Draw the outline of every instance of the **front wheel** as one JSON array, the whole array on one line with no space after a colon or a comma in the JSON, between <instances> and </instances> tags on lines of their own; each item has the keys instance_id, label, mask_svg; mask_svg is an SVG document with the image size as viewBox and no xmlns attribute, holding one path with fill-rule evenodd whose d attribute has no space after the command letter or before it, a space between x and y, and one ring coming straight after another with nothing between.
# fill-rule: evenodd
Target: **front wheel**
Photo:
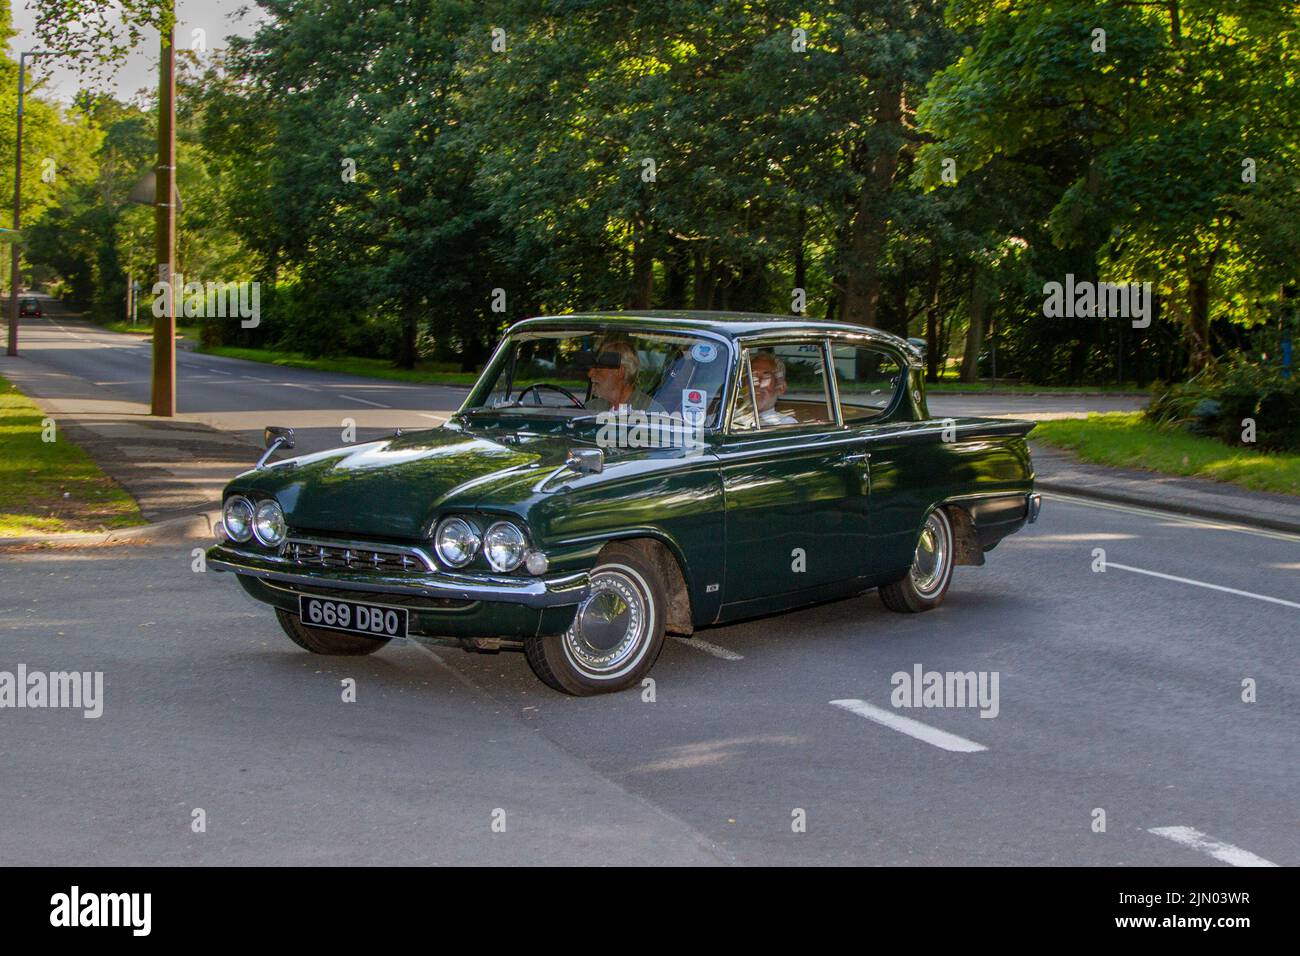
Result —
<instances>
[{"instance_id":1,"label":"front wheel","mask_svg":"<svg viewBox=\"0 0 1300 956\"><path fill-rule=\"evenodd\" d=\"M283 630L294 643L312 653L335 656L357 656L371 654L385 646L390 638L364 636L311 627L303 624L299 616L278 608L275 613Z\"/></svg>"},{"instance_id":2,"label":"front wheel","mask_svg":"<svg viewBox=\"0 0 1300 956\"><path fill-rule=\"evenodd\" d=\"M951 581L955 555L954 536L951 521L943 508L936 508L927 515L916 544L913 562L907 574L901 580L879 587L880 597L887 608L896 612L911 613L926 611L939 606L943 601Z\"/></svg>"},{"instance_id":3,"label":"front wheel","mask_svg":"<svg viewBox=\"0 0 1300 956\"><path fill-rule=\"evenodd\" d=\"M666 589L656 568L638 548L617 544L606 547L591 575L589 594L579 605L572 624L563 634L526 638L525 655L536 676L549 686L564 693L581 696L617 691L635 685L653 666L662 648L665 630Z\"/></svg>"}]
</instances>

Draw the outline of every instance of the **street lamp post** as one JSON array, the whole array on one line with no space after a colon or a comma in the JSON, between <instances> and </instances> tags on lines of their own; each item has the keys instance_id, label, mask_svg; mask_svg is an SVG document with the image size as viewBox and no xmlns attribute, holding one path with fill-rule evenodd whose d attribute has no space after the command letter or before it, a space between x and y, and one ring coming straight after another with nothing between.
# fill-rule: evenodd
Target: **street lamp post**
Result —
<instances>
[{"instance_id":1,"label":"street lamp post","mask_svg":"<svg viewBox=\"0 0 1300 956\"><path fill-rule=\"evenodd\" d=\"M28 51L20 53L20 65L18 88L13 228L15 234L12 246L7 354L15 357L18 353L18 285L20 252L18 233L21 223L21 207L22 143L24 108L25 58L47 55L53 55L53 51Z\"/></svg>"}]
</instances>

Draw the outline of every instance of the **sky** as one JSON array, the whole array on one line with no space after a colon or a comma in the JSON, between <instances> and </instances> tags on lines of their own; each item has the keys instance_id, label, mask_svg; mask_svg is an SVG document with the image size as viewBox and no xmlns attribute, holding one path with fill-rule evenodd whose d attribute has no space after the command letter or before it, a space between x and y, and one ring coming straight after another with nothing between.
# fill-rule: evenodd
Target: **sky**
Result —
<instances>
[{"instance_id":1,"label":"sky","mask_svg":"<svg viewBox=\"0 0 1300 956\"><path fill-rule=\"evenodd\" d=\"M256 23L265 16L251 0L176 0L177 13L176 44L178 50L192 48L196 29L203 29L207 50L226 47L224 37L233 34L248 36L252 34ZM119 99L135 100L138 90L157 87L158 35L152 32L117 70L108 85ZM33 78L49 77L38 93L43 98L69 102L80 87L77 71L43 58L36 61ZM16 61L21 51L41 48L33 28L36 18L30 0L12 0L12 19L17 33L10 41L9 52ZM246 7L247 12L241 19L237 13Z\"/></svg>"}]
</instances>

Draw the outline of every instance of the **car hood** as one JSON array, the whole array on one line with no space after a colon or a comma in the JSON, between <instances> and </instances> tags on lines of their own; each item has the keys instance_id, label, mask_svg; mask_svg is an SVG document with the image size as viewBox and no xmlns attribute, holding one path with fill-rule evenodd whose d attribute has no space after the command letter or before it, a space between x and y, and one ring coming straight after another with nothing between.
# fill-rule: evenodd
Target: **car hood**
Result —
<instances>
[{"instance_id":1,"label":"car hood","mask_svg":"<svg viewBox=\"0 0 1300 956\"><path fill-rule=\"evenodd\" d=\"M583 443L567 437L517 436L475 434L443 427L416 432L383 440L299 457L239 476L227 490L275 497L281 505L292 533L308 532L364 538L418 539L426 535L436 514L449 508L472 508L489 501L493 508L513 511L535 493L534 488L552 470L563 464L570 449Z\"/></svg>"}]
</instances>

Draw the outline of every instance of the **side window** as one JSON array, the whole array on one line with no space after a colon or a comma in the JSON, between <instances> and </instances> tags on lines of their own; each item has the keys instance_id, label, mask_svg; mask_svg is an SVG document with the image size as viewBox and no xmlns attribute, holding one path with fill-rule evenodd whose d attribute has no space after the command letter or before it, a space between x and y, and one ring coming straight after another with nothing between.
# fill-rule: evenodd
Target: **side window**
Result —
<instances>
[{"instance_id":1,"label":"side window","mask_svg":"<svg viewBox=\"0 0 1300 956\"><path fill-rule=\"evenodd\" d=\"M860 423L878 417L886 411L905 382L904 369L893 355L880 349L832 343L832 354L843 419L846 424Z\"/></svg>"},{"instance_id":2,"label":"side window","mask_svg":"<svg viewBox=\"0 0 1300 956\"><path fill-rule=\"evenodd\" d=\"M745 349L742 355L736 407L732 422L732 431L743 432L798 425L834 423L834 417L828 398L823 350L820 342L782 344ZM758 409L757 417L754 410L755 401Z\"/></svg>"}]
</instances>

